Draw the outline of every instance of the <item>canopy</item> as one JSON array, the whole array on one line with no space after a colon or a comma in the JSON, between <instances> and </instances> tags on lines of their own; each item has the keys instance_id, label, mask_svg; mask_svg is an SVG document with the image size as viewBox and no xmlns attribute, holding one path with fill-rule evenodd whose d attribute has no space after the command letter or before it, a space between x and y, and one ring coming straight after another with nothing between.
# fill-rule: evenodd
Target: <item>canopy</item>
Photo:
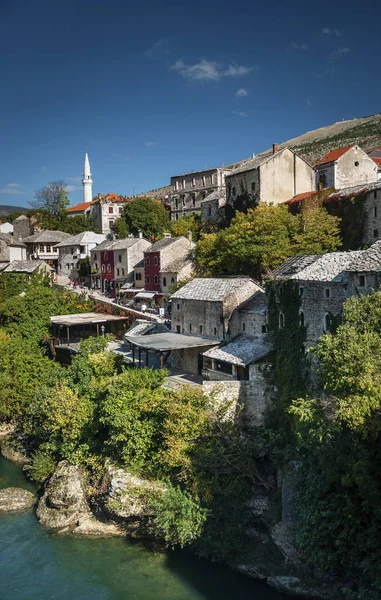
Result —
<instances>
[{"instance_id":1,"label":"canopy","mask_svg":"<svg viewBox=\"0 0 381 600\"><path fill-rule=\"evenodd\" d=\"M155 295L155 293L153 292L140 292L134 297L137 298L148 299L152 299Z\"/></svg>"}]
</instances>

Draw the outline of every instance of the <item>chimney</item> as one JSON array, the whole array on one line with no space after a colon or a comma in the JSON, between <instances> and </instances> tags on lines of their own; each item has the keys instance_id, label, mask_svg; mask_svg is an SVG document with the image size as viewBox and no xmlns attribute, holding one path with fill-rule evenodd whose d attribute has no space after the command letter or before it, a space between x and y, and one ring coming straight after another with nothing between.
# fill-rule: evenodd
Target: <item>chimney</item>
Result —
<instances>
[{"instance_id":1,"label":"chimney","mask_svg":"<svg viewBox=\"0 0 381 600\"><path fill-rule=\"evenodd\" d=\"M143 234L141 230L139 230L138 233L138 237L141 238L143 237Z\"/></svg>"},{"instance_id":2,"label":"chimney","mask_svg":"<svg viewBox=\"0 0 381 600\"><path fill-rule=\"evenodd\" d=\"M275 142L272 146L272 150L273 156L277 151L278 153L278 144L275 144Z\"/></svg>"}]
</instances>

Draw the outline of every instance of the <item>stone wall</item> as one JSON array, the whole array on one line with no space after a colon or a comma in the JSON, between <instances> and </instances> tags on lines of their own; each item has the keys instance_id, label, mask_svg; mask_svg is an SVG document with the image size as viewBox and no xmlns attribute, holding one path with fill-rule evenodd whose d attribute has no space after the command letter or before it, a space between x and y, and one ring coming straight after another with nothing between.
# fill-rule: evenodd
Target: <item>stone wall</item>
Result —
<instances>
[{"instance_id":1,"label":"stone wall","mask_svg":"<svg viewBox=\"0 0 381 600\"><path fill-rule=\"evenodd\" d=\"M266 332L262 330L266 325L267 319L266 315L259 312L240 310L237 309L232 316L230 324L230 333L233 340L238 335L245 333L245 334L257 337L262 337Z\"/></svg>"},{"instance_id":2,"label":"stone wall","mask_svg":"<svg viewBox=\"0 0 381 600\"><path fill-rule=\"evenodd\" d=\"M365 213L364 228L362 242L363 246L370 246L376 241L381 238L381 189L369 191L366 195L366 198L364 208Z\"/></svg>"},{"instance_id":3,"label":"stone wall","mask_svg":"<svg viewBox=\"0 0 381 600\"><path fill-rule=\"evenodd\" d=\"M335 187L337 189L341 189L365 183L377 182L378 178L378 168L376 163L370 158L357 146L349 150L339 158L336 168Z\"/></svg>"},{"instance_id":4,"label":"stone wall","mask_svg":"<svg viewBox=\"0 0 381 600\"><path fill-rule=\"evenodd\" d=\"M183 349L179 350L172 351L170 358L171 366L175 368L189 372L196 375L200 373L201 369L202 361L200 355L215 346L203 346L205 347Z\"/></svg>"},{"instance_id":5,"label":"stone wall","mask_svg":"<svg viewBox=\"0 0 381 600\"><path fill-rule=\"evenodd\" d=\"M262 373L258 373L257 378L253 381L225 381L217 382L213 381L203 382L202 386L204 394L213 398L217 405L224 403L231 403L231 408L229 412L230 418L239 420L243 427L248 428L261 427L264 423L267 411L272 407L271 390L268 386Z\"/></svg>"}]
</instances>

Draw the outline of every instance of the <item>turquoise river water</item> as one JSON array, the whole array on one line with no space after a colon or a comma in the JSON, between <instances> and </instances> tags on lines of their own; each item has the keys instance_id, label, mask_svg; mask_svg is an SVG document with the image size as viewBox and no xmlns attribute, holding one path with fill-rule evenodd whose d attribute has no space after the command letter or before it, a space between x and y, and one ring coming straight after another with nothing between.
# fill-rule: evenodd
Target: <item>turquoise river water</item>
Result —
<instances>
[{"instance_id":1,"label":"turquoise river water","mask_svg":"<svg viewBox=\"0 0 381 600\"><path fill-rule=\"evenodd\" d=\"M140 544L120 539L78 539L67 536L52 535L40 527L33 512L16 514L0 515L0 600L201 600L286 600L286 596L277 593L265 585L248 579L233 572L226 568L203 561L186 552L153 552ZM33 490L32 486L25 477L21 470L0 457L0 489L12 486Z\"/></svg>"}]
</instances>

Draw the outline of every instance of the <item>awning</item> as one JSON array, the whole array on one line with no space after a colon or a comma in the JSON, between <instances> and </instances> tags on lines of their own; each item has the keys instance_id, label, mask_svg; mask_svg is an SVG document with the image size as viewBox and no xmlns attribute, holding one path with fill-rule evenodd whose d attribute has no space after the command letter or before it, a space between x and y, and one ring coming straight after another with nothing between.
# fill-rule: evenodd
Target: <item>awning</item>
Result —
<instances>
[{"instance_id":1,"label":"awning","mask_svg":"<svg viewBox=\"0 0 381 600\"><path fill-rule=\"evenodd\" d=\"M155 293L149 292L140 292L134 297L137 298L148 299L152 299L155 295Z\"/></svg>"}]
</instances>

